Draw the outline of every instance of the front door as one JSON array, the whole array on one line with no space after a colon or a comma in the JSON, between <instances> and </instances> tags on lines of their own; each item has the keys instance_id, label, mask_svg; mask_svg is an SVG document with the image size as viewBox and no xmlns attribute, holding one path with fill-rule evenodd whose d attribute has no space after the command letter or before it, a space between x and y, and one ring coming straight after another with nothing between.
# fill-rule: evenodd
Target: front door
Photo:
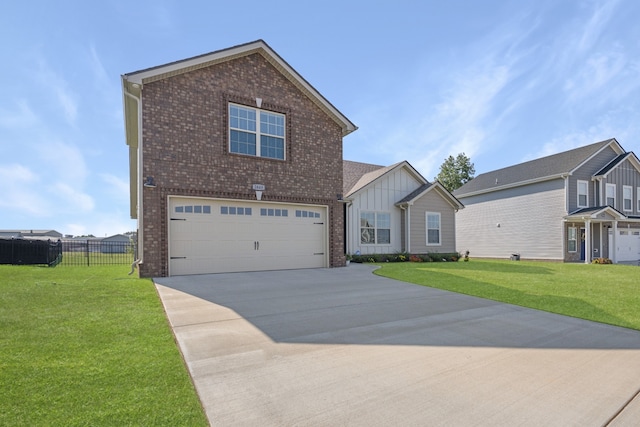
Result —
<instances>
[{"instance_id":1,"label":"front door","mask_svg":"<svg viewBox=\"0 0 640 427\"><path fill-rule=\"evenodd\" d=\"M586 236L586 232L584 228L580 228L580 260L583 261L587 258L585 256L586 254L585 248Z\"/></svg>"}]
</instances>

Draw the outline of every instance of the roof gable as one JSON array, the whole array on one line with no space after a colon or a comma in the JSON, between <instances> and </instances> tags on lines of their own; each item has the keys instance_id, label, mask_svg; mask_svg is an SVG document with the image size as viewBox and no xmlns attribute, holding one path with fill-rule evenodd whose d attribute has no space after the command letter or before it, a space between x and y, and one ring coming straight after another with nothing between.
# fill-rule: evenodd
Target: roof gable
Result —
<instances>
[{"instance_id":1,"label":"roof gable","mask_svg":"<svg viewBox=\"0 0 640 427\"><path fill-rule=\"evenodd\" d=\"M413 204L414 202L430 192L435 191L449 203L455 210L463 209L464 205L450 192L439 182L437 182L424 184L396 203L397 206L402 205Z\"/></svg>"},{"instance_id":2,"label":"roof gable","mask_svg":"<svg viewBox=\"0 0 640 427\"><path fill-rule=\"evenodd\" d=\"M611 146L618 154L625 152L614 137L613 138L585 146L537 159L478 175L453 193L457 197L465 197L499 190L562 177L571 174L603 150Z\"/></svg>"},{"instance_id":3,"label":"roof gable","mask_svg":"<svg viewBox=\"0 0 640 427\"><path fill-rule=\"evenodd\" d=\"M637 157L633 152L628 152L619 155L606 165L600 170L593 175L596 177L606 177L611 172L617 168L621 165L628 159L630 164L640 173L640 161Z\"/></svg>"},{"instance_id":4,"label":"roof gable","mask_svg":"<svg viewBox=\"0 0 640 427\"><path fill-rule=\"evenodd\" d=\"M387 167L381 167L374 165L368 165L372 169L368 172L364 172L354 183L351 188L347 188L347 184L343 182L345 189L345 197L349 197L371 185L382 177L395 171L404 168L415 180L421 184L425 184L429 182L406 161L402 161ZM359 164L361 168L361 171L365 171L367 164ZM353 173L354 165L346 165L352 171L349 173ZM345 174L345 161L343 162L343 178ZM351 175L350 179L352 182L355 175ZM348 162L352 164L356 162Z\"/></svg>"},{"instance_id":5,"label":"roof gable","mask_svg":"<svg viewBox=\"0 0 640 427\"><path fill-rule=\"evenodd\" d=\"M144 84L168 78L177 75L186 73L256 53L263 57L340 126L344 136L356 130L356 126L336 108L282 58L263 40L257 40L252 42L178 61L133 72L122 75L123 90L137 96L141 88Z\"/></svg>"}]
</instances>

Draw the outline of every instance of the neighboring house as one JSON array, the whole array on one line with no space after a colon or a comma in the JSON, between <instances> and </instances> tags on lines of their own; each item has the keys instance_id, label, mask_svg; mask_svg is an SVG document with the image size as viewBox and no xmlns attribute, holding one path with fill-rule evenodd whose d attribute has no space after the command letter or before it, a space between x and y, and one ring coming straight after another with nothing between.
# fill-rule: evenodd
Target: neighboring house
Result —
<instances>
[{"instance_id":1,"label":"neighboring house","mask_svg":"<svg viewBox=\"0 0 640 427\"><path fill-rule=\"evenodd\" d=\"M138 219L138 251L140 275L148 277L223 272L344 266L345 262L342 194L342 138L357 129L352 123L263 41L253 42L180 61L126 74L122 78L126 141L129 147L131 216Z\"/></svg>"},{"instance_id":2,"label":"neighboring house","mask_svg":"<svg viewBox=\"0 0 640 427\"><path fill-rule=\"evenodd\" d=\"M388 254L403 252L418 254L431 253L448 253L456 251L455 232L455 212L463 208L462 204L438 182L430 183L407 162L403 161L387 167L349 161L344 161L344 193L346 232L346 252L350 254L372 254L377 253Z\"/></svg>"},{"instance_id":3,"label":"neighboring house","mask_svg":"<svg viewBox=\"0 0 640 427\"><path fill-rule=\"evenodd\" d=\"M103 253L127 253L131 248L131 242L130 238L126 236L121 234L111 236L100 239L100 251Z\"/></svg>"},{"instance_id":4,"label":"neighboring house","mask_svg":"<svg viewBox=\"0 0 640 427\"><path fill-rule=\"evenodd\" d=\"M36 230L30 229L28 230L0 230L0 237L7 238L20 238L38 240L57 240L63 238L62 234L54 230Z\"/></svg>"},{"instance_id":5,"label":"neighboring house","mask_svg":"<svg viewBox=\"0 0 640 427\"><path fill-rule=\"evenodd\" d=\"M517 254L526 259L543 259L569 262L580 261L588 262L597 257L608 257L615 262L640 260L640 162L633 152L626 152L614 138L568 151L479 175L453 193L466 207L457 214L457 242L459 250L470 250L471 256L501 258Z\"/></svg>"}]
</instances>

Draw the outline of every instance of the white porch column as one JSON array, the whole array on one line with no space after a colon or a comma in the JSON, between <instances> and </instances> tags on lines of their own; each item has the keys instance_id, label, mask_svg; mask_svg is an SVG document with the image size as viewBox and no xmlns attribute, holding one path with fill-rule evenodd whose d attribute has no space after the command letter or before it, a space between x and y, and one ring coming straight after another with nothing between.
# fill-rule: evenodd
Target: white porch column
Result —
<instances>
[{"instance_id":1,"label":"white porch column","mask_svg":"<svg viewBox=\"0 0 640 427\"><path fill-rule=\"evenodd\" d=\"M613 221L612 243L612 247L610 249L609 247L609 252L610 258L613 263L617 263L617 238L618 230L617 226L618 222L617 221Z\"/></svg>"},{"instance_id":2,"label":"white porch column","mask_svg":"<svg viewBox=\"0 0 640 427\"><path fill-rule=\"evenodd\" d=\"M591 240L591 222L590 220L586 220L585 225L585 264L590 264L591 262L592 255Z\"/></svg>"}]
</instances>

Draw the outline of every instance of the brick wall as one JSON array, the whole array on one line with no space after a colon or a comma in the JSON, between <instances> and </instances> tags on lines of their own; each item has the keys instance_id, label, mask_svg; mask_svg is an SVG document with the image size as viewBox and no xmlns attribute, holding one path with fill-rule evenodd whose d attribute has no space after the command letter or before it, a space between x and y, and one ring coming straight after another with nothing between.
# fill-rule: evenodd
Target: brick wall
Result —
<instances>
[{"instance_id":1,"label":"brick wall","mask_svg":"<svg viewBox=\"0 0 640 427\"><path fill-rule=\"evenodd\" d=\"M344 266L342 205L335 196L342 192L342 136L340 127L258 53L209 67L144 85L143 94L143 176L154 176L157 188L143 188L144 264L140 266L141 277L166 276L168 272L167 195L176 195L231 198L255 200L255 192L251 187L254 182L267 186L262 200L329 205L329 234L330 266ZM262 98L262 108L286 114L286 161L239 155L228 152L228 102L256 107L255 98Z\"/></svg>"}]
</instances>

